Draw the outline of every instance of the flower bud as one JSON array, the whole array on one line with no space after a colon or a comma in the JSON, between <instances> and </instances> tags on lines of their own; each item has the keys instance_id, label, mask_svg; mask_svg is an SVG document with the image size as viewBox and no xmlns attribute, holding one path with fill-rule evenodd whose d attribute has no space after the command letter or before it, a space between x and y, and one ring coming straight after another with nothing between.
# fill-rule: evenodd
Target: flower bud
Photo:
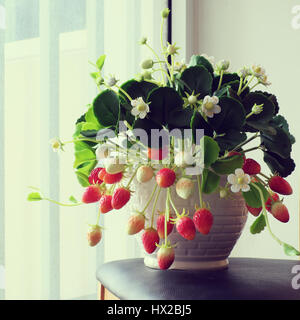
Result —
<instances>
[{"instance_id":1,"label":"flower bud","mask_svg":"<svg viewBox=\"0 0 300 320\"><path fill-rule=\"evenodd\" d=\"M162 11L161 15L163 16L161 17L165 19L168 18L170 11L170 9L168 8L166 8Z\"/></svg>"},{"instance_id":2,"label":"flower bud","mask_svg":"<svg viewBox=\"0 0 300 320\"><path fill-rule=\"evenodd\" d=\"M219 70L226 71L229 67L230 66L230 62L227 60L222 60L218 62L217 67Z\"/></svg>"},{"instance_id":3,"label":"flower bud","mask_svg":"<svg viewBox=\"0 0 300 320\"><path fill-rule=\"evenodd\" d=\"M151 69L153 67L154 63L155 62L151 59L146 59L148 60L144 60L141 64L141 67L144 69Z\"/></svg>"},{"instance_id":4,"label":"flower bud","mask_svg":"<svg viewBox=\"0 0 300 320\"><path fill-rule=\"evenodd\" d=\"M107 85L110 87L112 87L116 85L118 81L114 76L111 76L107 82Z\"/></svg>"},{"instance_id":5,"label":"flower bud","mask_svg":"<svg viewBox=\"0 0 300 320\"><path fill-rule=\"evenodd\" d=\"M147 37L143 37L140 41L141 46L142 45L146 45L147 43L147 39L148 41Z\"/></svg>"},{"instance_id":6,"label":"flower bud","mask_svg":"<svg viewBox=\"0 0 300 320\"><path fill-rule=\"evenodd\" d=\"M144 71L142 74L142 80L151 80L152 78L152 73L149 71Z\"/></svg>"}]
</instances>

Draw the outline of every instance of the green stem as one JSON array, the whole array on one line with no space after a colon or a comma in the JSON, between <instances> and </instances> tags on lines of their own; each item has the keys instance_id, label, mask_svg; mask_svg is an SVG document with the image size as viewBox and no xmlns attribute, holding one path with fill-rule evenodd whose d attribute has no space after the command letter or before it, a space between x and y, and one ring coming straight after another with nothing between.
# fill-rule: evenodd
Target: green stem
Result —
<instances>
[{"instance_id":1,"label":"green stem","mask_svg":"<svg viewBox=\"0 0 300 320\"><path fill-rule=\"evenodd\" d=\"M200 207L203 208L203 200L202 196L201 183L201 179L200 175L197 175L197 179L198 187L199 195Z\"/></svg>"},{"instance_id":2,"label":"green stem","mask_svg":"<svg viewBox=\"0 0 300 320\"><path fill-rule=\"evenodd\" d=\"M99 226L100 216L101 214L100 209L97 216L96 225Z\"/></svg>"},{"instance_id":3,"label":"green stem","mask_svg":"<svg viewBox=\"0 0 300 320\"><path fill-rule=\"evenodd\" d=\"M250 92L251 91L257 86L261 83L259 82L258 82L250 88Z\"/></svg>"},{"instance_id":4,"label":"green stem","mask_svg":"<svg viewBox=\"0 0 300 320\"><path fill-rule=\"evenodd\" d=\"M177 209L173 201L171 195L169 187L168 190L168 197L169 201L171 204L171 205L173 208L177 216L180 216L180 214Z\"/></svg>"},{"instance_id":5,"label":"green stem","mask_svg":"<svg viewBox=\"0 0 300 320\"><path fill-rule=\"evenodd\" d=\"M261 201L263 211L263 215L264 215L267 227L270 234L273 238L274 239L281 245L283 245L283 243L272 231L270 227L270 226L269 222L265 205L264 197L262 192L260 188L253 183L250 184L255 187L259 193Z\"/></svg>"},{"instance_id":6,"label":"green stem","mask_svg":"<svg viewBox=\"0 0 300 320\"><path fill-rule=\"evenodd\" d=\"M160 60L159 56L153 48L146 43L146 47L152 52L157 59L159 62ZM163 72L161 73L162 79L162 83L165 84L164 80L164 76ZM163 69L163 65L160 61L160 69Z\"/></svg>"},{"instance_id":7,"label":"green stem","mask_svg":"<svg viewBox=\"0 0 300 320\"><path fill-rule=\"evenodd\" d=\"M238 93L241 91L244 79L245 78L241 77L240 80L238 91Z\"/></svg>"},{"instance_id":8,"label":"green stem","mask_svg":"<svg viewBox=\"0 0 300 320\"><path fill-rule=\"evenodd\" d=\"M255 75L253 75L246 84L240 91L240 92L237 93L238 96L248 87L255 77Z\"/></svg>"},{"instance_id":9,"label":"green stem","mask_svg":"<svg viewBox=\"0 0 300 320\"><path fill-rule=\"evenodd\" d=\"M260 149L260 146L256 147L250 148L242 151L244 152L242 153L245 153L259 149Z\"/></svg>"},{"instance_id":10,"label":"green stem","mask_svg":"<svg viewBox=\"0 0 300 320\"><path fill-rule=\"evenodd\" d=\"M269 177L264 174L261 172L259 174L268 180L269 180Z\"/></svg>"},{"instance_id":11,"label":"green stem","mask_svg":"<svg viewBox=\"0 0 300 320\"><path fill-rule=\"evenodd\" d=\"M139 170L139 165L135 170L130 179L126 186L126 189L128 189L133 180L137 173L138 168Z\"/></svg>"},{"instance_id":12,"label":"green stem","mask_svg":"<svg viewBox=\"0 0 300 320\"><path fill-rule=\"evenodd\" d=\"M153 228L154 220L154 215L158 199L159 199L160 191L161 193L161 189L160 187L156 195L152 209L151 218L151 228Z\"/></svg>"},{"instance_id":13,"label":"green stem","mask_svg":"<svg viewBox=\"0 0 300 320\"><path fill-rule=\"evenodd\" d=\"M170 212L169 201L171 201L170 196L170 188L168 188L167 191L166 205L166 209L164 223L164 229L165 243L166 247L168 243L167 240L167 223L169 220Z\"/></svg>"},{"instance_id":14,"label":"green stem","mask_svg":"<svg viewBox=\"0 0 300 320\"><path fill-rule=\"evenodd\" d=\"M235 147L232 151L238 150L239 149L245 145L258 137L259 137L259 133L258 131L255 135L243 142Z\"/></svg>"},{"instance_id":15,"label":"green stem","mask_svg":"<svg viewBox=\"0 0 300 320\"><path fill-rule=\"evenodd\" d=\"M150 198L149 198L147 203L145 207L144 208L141 213L143 214L146 210L150 204L156 192L158 185L156 184L151 194Z\"/></svg>"},{"instance_id":16,"label":"green stem","mask_svg":"<svg viewBox=\"0 0 300 320\"><path fill-rule=\"evenodd\" d=\"M114 85L131 101L133 100L127 92L117 85Z\"/></svg>"},{"instance_id":17,"label":"green stem","mask_svg":"<svg viewBox=\"0 0 300 320\"><path fill-rule=\"evenodd\" d=\"M62 206L69 207L73 207L81 205L83 205L83 203L82 202L73 204L74 203L70 204L67 204L59 202L49 198L43 198L43 200L46 200L55 204Z\"/></svg>"},{"instance_id":18,"label":"green stem","mask_svg":"<svg viewBox=\"0 0 300 320\"><path fill-rule=\"evenodd\" d=\"M224 71L225 70L221 70L219 83L218 86L217 90L219 90L221 87L223 79Z\"/></svg>"}]
</instances>

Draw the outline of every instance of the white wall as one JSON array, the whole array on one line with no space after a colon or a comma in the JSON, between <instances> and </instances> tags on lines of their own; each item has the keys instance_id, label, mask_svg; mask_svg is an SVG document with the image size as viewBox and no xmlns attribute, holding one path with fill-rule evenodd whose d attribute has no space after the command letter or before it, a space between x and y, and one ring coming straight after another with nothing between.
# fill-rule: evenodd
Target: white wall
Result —
<instances>
[{"instance_id":1,"label":"white wall","mask_svg":"<svg viewBox=\"0 0 300 320\"><path fill-rule=\"evenodd\" d=\"M298 95L300 88L299 76L300 70L300 30L293 29L291 23L294 16L291 9L296 5L300 5L300 1L272 0L173 0L176 8L173 27L175 33L173 41L184 45L183 57L189 60L190 54L206 53L210 56L214 56L217 60L228 58L231 62L231 70L235 71L244 65L260 64L265 67L272 85L266 90L273 93L277 96L281 108L281 112L289 122L291 131L298 140L293 149L293 157L297 165L299 164L300 152L300 128L299 124L300 106ZM287 258L282 252L281 248L270 237L267 232L254 236L250 234L249 227L254 219L250 216L241 239L231 255L238 256L265 257L270 258ZM283 240L298 247L299 229L299 168L297 168L293 175L287 178L294 188L294 195L285 199L290 212L291 218L289 223L285 225L270 217L273 229L278 236ZM261 154L253 152L252 157L261 160ZM188 14L182 9L187 7ZM264 171L269 172L265 165ZM183 25L187 20L187 26Z\"/></svg>"}]
</instances>

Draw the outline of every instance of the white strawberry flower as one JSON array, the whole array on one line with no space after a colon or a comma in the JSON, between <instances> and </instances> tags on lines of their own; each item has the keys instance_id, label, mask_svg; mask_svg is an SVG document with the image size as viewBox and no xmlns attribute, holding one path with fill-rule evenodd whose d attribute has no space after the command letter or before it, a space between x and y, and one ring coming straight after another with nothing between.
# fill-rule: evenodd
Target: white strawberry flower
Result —
<instances>
[{"instance_id":1,"label":"white strawberry flower","mask_svg":"<svg viewBox=\"0 0 300 320\"><path fill-rule=\"evenodd\" d=\"M202 111L204 112L207 117L212 118L214 117L214 114L217 114L221 112L221 108L218 104L219 102L219 98L216 96L206 96L203 101L202 107Z\"/></svg>"},{"instance_id":2,"label":"white strawberry flower","mask_svg":"<svg viewBox=\"0 0 300 320\"><path fill-rule=\"evenodd\" d=\"M239 70L238 73L240 77L245 78L250 75L252 74L252 72L250 68L246 66L245 66Z\"/></svg>"},{"instance_id":3,"label":"white strawberry flower","mask_svg":"<svg viewBox=\"0 0 300 320\"><path fill-rule=\"evenodd\" d=\"M50 140L50 143L54 152L58 152L60 150L64 151L63 150L63 144L59 138L54 138Z\"/></svg>"},{"instance_id":4,"label":"white strawberry flower","mask_svg":"<svg viewBox=\"0 0 300 320\"><path fill-rule=\"evenodd\" d=\"M131 113L131 114L137 118L144 119L149 111L150 113L149 105L145 103L142 97L140 97L136 99L131 101L132 108Z\"/></svg>"},{"instance_id":5,"label":"white strawberry flower","mask_svg":"<svg viewBox=\"0 0 300 320\"><path fill-rule=\"evenodd\" d=\"M265 76L265 69L260 65L253 65L252 68L253 74L258 78L263 77L261 76Z\"/></svg>"},{"instance_id":6,"label":"white strawberry flower","mask_svg":"<svg viewBox=\"0 0 300 320\"><path fill-rule=\"evenodd\" d=\"M240 191L247 192L250 190L250 186L249 185L251 181L250 177L249 175L244 173L243 169L236 169L235 172L235 174L230 174L227 178L228 183L232 184L231 185L231 191L235 193L239 192Z\"/></svg>"}]
</instances>

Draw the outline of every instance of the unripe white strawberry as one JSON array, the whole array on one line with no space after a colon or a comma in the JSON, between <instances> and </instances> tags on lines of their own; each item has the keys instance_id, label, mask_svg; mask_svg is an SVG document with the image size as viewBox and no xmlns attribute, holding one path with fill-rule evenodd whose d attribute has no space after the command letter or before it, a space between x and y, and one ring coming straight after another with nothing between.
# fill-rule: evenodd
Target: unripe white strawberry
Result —
<instances>
[{"instance_id":1,"label":"unripe white strawberry","mask_svg":"<svg viewBox=\"0 0 300 320\"><path fill-rule=\"evenodd\" d=\"M178 153L177 153L175 157L174 162L177 167L186 168L184 167L191 166L194 162L194 161L193 157L191 153L186 151L182 151Z\"/></svg>"},{"instance_id":2,"label":"unripe white strawberry","mask_svg":"<svg viewBox=\"0 0 300 320\"><path fill-rule=\"evenodd\" d=\"M141 166L137 171L137 173L136 177L138 182L143 183L147 182L151 180L154 174L152 168L148 166Z\"/></svg>"},{"instance_id":3,"label":"unripe white strawberry","mask_svg":"<svg viewBox=\"0 0 300 320\"><path fill-rule=\"evenodd\" d=\"M194 189L194 183L191 179L183 177L181 178L180 178L176 184L176 192L178 196L184 199L188 199L192 194Z\"/></svg>"},{"instance_id":4,"label":"unripe white strawberry","mask_svg":"<svg viewBox=\"0 0 300 320\"><path fill-rule=\"evenodd\" d=\"M92 247L97 245L100 241L102 237L102 233L101 228L99 225L95 225L91 226L90 230L87 235L89 245Z\"/></svg>"},{"instance_id":5,"label":"unripe white strawberry","mask_svg":"<svg viewBox=\"0 0 300 320\"><path fill-rule=\"evenodd\" d=\"M138 233L142 230L144 229L145 223L145 218L144 214L138 213L134 213L136 214L131 215L128 221L127 230L127 232L129 235L133 235Z\"/></svg>"},{"instance_id":6,"label":"unripe white strawberry","mask_svg":"<svg viewBox=\"0 0 300 320\"><path fill-rule=\"evenodd\" d=\"M107 158L105 161L105 168L107 173L112 174L116 174L124 171L125 167L124 163L122 163L122 162L119 158L115 159L111 158Z\"/></svg>"},{"instance_id":7,"label":"unripe white strawberry","mask_svg":"<svg viewBox=\"0 0 300 320\"><path fill-rule=\"evenodd\" d=\"M170 246L164 246L164 245L158 250L157 255L157 259L159 267L161 270L165 270L169 268L173 264L175 257L175 255L174 248Z\"/></svg>"}]
</instances>

